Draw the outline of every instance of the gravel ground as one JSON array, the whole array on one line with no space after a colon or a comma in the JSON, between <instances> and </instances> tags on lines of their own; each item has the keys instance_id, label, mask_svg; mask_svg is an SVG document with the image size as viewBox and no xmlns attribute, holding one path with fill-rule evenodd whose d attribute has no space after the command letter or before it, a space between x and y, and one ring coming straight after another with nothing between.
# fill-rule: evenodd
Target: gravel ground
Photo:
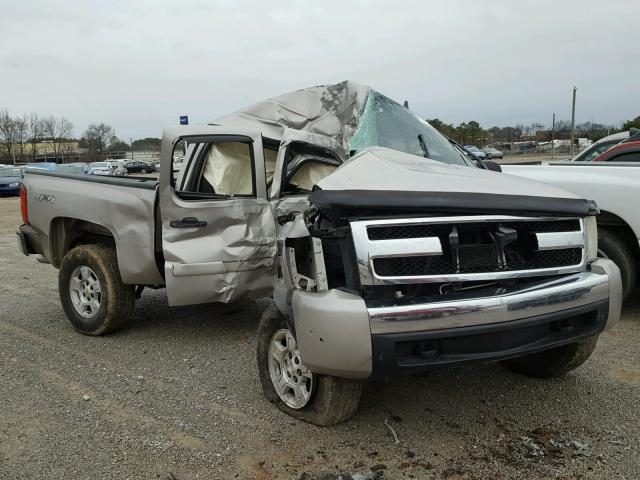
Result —
<instances>
[{"instance_id":1,"label":"gravel ground","mask_svg":"<svg viewBox=\"0 0 640 480\"><path fill-rule=\"evenodd\" d=\"M136 305L134 320L128 329L107 337L91 338L76 334L67 322L58 300L56 270L17 253L14 232L19 220L17 199L0 199L0 478L5 479L243 479L345 479L385 478L506 479L640 479L640 299L626 306L621 324L603 335L593 356L584 366L559 380L541 381L512 374L498 365L475 365L367 385L358 417L338 427L321 428L294 421L269 404L261 395L254 357L257 321L268 300L238 304L169 308L163 291L146 291ZM400 441L395 444L391 428Z\"/></svg>"}]
</instances>

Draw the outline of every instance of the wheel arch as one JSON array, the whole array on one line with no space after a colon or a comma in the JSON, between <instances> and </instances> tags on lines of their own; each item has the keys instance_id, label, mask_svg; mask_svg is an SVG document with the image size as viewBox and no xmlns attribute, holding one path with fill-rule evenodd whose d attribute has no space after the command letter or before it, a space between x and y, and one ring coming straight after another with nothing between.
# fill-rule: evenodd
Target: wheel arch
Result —
<instances>
[{"instance_id":1,"label":"wheel arch","mask_svg":"<svg viewBox=\"0 0 640 480\"><path fill-rule=\"evenodd\" d=\"M640 245L637 236L629 224L623 219L617 215L611 212L603 210L596 218L597 224L599 229L605 229L614 233L622 239L630 246L636 258L640 258Z\"/></svg>"},{"instance_id":2,"label":"wheel arch","mask_svg":"<svg viewBox=\"0 0 640 480\"><path fill-rule=\"evenodd\" d=\"M100 244L106 246L115 250L117 257L118 244L116 235L107 227L98 223L80 219L68 217L56 217L51 222L49 230L49 245L52 265L59 268L63 258L69 250L79 245L90 244Z\"/></svg>"}]
</instances>

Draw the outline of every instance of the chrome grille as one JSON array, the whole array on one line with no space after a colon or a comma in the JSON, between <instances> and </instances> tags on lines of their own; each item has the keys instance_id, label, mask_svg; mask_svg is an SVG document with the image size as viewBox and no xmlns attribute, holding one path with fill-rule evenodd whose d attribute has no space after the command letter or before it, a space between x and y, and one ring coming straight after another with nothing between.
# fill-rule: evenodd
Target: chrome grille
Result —
<instances>
[{"instance_id":1,"label":"chrome grille","mask_svg":"<svg viewBox=\"0 0 640 480\"><path fill-rule=\"evenodd\" d=\"M586 236L582 219L535 218L504 216L444 217L395 220L371 220L350 222L362 285L475 280L491 280L502 278L568 273L581 270L584 264Z\"/></svg>"},{"instance_id":2,"label":"chrome grille","mask_svg":"<svg viewBox=\"0 0 640 480\"><path fill-rule=\"evenodd\" d=\"M448 259L432 256L425 256L390 258L378 258L373 261L375 272L378 276L383 277L432 275L437 274L442 275L446 274L484 272L495 272L519 270L527 270L568 266L581 264L582 252L580 248L535 252L533 259L525 262L509 262L505 265L498 264L493 247L487 246L473 246L465 253L465 257L460 259L460 265L458 269L456 263Z\"/></svg>"}]
</instances>

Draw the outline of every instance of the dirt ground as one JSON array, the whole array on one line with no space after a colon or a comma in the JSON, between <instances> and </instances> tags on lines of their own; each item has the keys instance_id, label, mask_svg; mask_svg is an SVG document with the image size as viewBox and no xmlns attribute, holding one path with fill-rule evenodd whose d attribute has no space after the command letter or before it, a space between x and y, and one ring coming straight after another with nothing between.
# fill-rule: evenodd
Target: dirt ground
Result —
<instances>
[{"instance_id":1,"label":"dirt ground","mask_svg":"<svg viewBox=\"0 0 640 480\"><path fill-rule=\"evenodd\" d=\"M637 294L625 308L621 324L601 336L595 353L585 365L565 377L547 382L510 373L499 365L475 365L366 385L359 416L338 427L320 428L296 421L275 409L262 395L255 366L256 323L268 300L237 304L169 308L164 291L146 291L136 305L134 321L124 330L108 337L90 338L77 334L69 325L59 304L56 270L18 253L14 232L19 222L18 199L0 199L0 479L307 479L425 478L439 479L640 479L640 301Z\"/></svg>"}]
</instances>

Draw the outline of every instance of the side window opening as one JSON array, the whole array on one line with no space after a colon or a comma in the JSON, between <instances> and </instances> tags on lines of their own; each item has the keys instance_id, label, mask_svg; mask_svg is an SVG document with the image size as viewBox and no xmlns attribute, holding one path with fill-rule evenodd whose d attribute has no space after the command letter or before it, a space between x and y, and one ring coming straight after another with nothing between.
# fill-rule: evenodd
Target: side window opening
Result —
<instances>
[{"instance_id":1,"label":"side window opening","mask_svg":"<svg viewBox=\"0 0 640 480\"><path fill-rule=\"evenodd\" d=\"M253 176L251 147L248 143L232 142L224 142L209 145L198 185L197 191L201 193L209 193L225 195L238 195L249 196L253 194Z\"/></svg>"},{"instance_id":2,"label":"side window opening","mask_svg":"<svg viewBox=\"0 0 640 480\"><path fill-rule=\"evenodd\" d=\"M615 142L604 142L604 143L592 146L590 152L583 154L582 158L576 159L579 161L583 161L587 162L591 161L617 143Z\"/></svg>"},{"instance_id":3,"label":"side window opening","mask_svg":"<svg viewBox=\"0 0 640 480\"><path fill-rule=\"evenodd\" d=\"M206 200L235 197L255 197L255 178L253 150L251 141L242 137L225 138L218 141L199 141L203 137L196 139L186 139L188 144L179 173L179 180L175 189L177 195L181 198L189 200ZM174 160L181 154L174 149Z\"/></svg>"},{"instance_id":4,"label":"side window opening","mask_svg":"<svg viewBox=\"0 0 640 480\"><path fill-rule=\"evenodd\" d=\"M310 158L301 160L296 167L292 169L287 185L292 187L296 190L300 191L311 192L315 184L338 168L338 164L328 159Z\"/></svg>"},{"instance_id":5,"label":"side window opening","mask_svg":"<svg viewBox=\"0 0 640 480\"><path fill-rule=\"evenodd\" d=\"M283 173L284 177L281 195L309 194L313 189L314 185L322 179L330 174L341 165L341 161L329 150L312 145L300 143L292 143L289 147L286 157L286 167Z\"/></svg>"}]
</instances>

